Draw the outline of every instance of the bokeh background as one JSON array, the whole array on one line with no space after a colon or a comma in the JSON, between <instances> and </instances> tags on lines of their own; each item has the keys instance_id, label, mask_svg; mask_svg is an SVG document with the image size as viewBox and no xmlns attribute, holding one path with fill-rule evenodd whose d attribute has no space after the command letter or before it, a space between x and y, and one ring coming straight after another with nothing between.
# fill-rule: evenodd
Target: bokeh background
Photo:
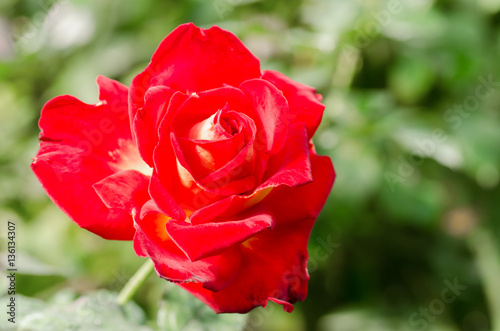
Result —
<instances>
[{"instance_id":1,"label":"bokeh background","mask_svg":"<svg viewBox=\"0 0 500 331\"><path fill-rule=\"evenodd\" d=\"M5 247L7 220L16 222L19 272L17 276L18 317L21 321L13 329L2 312L1 330L207 330L334 331L433 330L500 331L500 176L500 0L275 0L202 0L172 1L92 0L88 1L2 0L0 4L0 210L2 251ZM44 103L57 95L71 94L91 104L97 101L96 75L104 75L128 84L145 67L159 42L178 25L189 21L206 28L216 24L235 33L260 60L263 69L276 69L300 82L316 87L327 105L322 124L314 139L319 153L331 156L338 176L327 203L310 238L309 295L290 315L272 303L247 315L214 315L201 304L158 277L150 276L127 309L120 309L112 302L114 296L144 261L133 253L131 242L109 242L78 228L50 201L28 167L38 148L38 117ZM2 290L7 288L6 278L1 279ZM7 260L2 253L2 267Z\"/></svg>"}]
</instances>

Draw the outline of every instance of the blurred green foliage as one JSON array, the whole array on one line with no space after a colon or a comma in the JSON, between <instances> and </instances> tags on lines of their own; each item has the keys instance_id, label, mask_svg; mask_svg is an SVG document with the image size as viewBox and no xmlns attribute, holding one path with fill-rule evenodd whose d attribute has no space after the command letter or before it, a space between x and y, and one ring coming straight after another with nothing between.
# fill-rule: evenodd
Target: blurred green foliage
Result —
<instances>
[{"instance_id":1,"label":"blurred green foliage","mask_svg":"<svg viewBox=\"0 0 500 331\"><path fill-rule=\"evenodd\" d=\"M256 309L249 315L246 330L316 330L320 331L383 330L456 330L473 331L498 330L500 314L499 266L500 208L500 92L500 2L496 0L353 0L208 0L169 1L95 0L85 1L3 0L0 6L0 220L17 222L20 273L17 287L27 307L39 304L35 310L51 315L61 294L85 295L99 289L118 291L143 261L134 255L131 243L109 242L80 229L51 203L28 167L38 148L37 122L42 104L57 95L70 94L92 104L97 101L96 75L105 75L127 84L145 67L158 43L179 24L191 21L204 28L216 24L235 33L261 61L262 68L279 70L296 80L317 88L326 106L323 122L314 139L319 153L331 156L338 175L333 191L313 231L310 242L310 281L307 301L297 304L293 314L286 314L276 305ZM159 278L151 277L135 298L145 312L146 320L136 313L131 321L153 328L199 330L211 315L196 313L197 301L188 301ZM441 295L448 280L467 287L450 302L443 302ZM161 301L167 288L179 298ZM133 317L121 314L116 321ZM226 325L241 323L229 318Z\"/></svg>"}]
</instances>

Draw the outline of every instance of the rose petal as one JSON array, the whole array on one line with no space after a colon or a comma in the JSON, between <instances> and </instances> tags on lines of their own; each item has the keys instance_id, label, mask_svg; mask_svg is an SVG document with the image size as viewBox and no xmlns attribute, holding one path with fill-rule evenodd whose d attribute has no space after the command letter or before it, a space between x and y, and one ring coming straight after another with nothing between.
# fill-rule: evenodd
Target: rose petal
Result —
<instances>
[{"instance_id":1,"label":"rose petal","mask_svg":"<svg viewBox=\"0 0 500 331\"><path fill-rule=\"evenodd\" d=\"M81 227L106 239L123 240L132 240L134 233L132 217L124 209L107 208L96 193L92 187L93 184L114 173L113 169L99 158L86 156L81 148L66 146L59 146L55 143L42 142L40 149L31 166L33 171L52 201L76 223Z\"/></svg>"},{"instance_id":2,"label":"rose petal","mask_svg":"<svg viewBox=\"0 0 500 331\"><path fill-rule=\"evenodd\" d=\"M248 96L257 115L260 120L263 130L259 130L259 134L256 141L256 149L259 151L265 151L274 154L279 152L283 147L287 139L288 133L288 104L282 93L272 84L267 81L260 79L254 79L243 82L239 88L244 91Z\"/></svg>"},{"instance_id":3,"label":"rose petal","mask_svg":"<svg viewBox=\"0 0 500 331\"><path fill-rule=\"evenodd\" d=\"M234 195L212 203L198 204L199 208L196 208L190 218L192 224L199 224L208 222L217 217L226 217L234 215L257 204L261 201L271 192L273 188L268 188L261 190L256 190L252 194L246 195Z\"/></svg>"},{"instance_id":4,"label":"rose petal","mask_svg":"<svg viewBox=\"0 0 500 331\"><path fill-rule=\"evenodd\" d=\"M293 312L294 308L292 304L286 301L271 297L269 297L266 303L261 306L266 307L269 300L274 302L278 304L283 306L283 310L286 312L290 313Z\"/></svg>"},{"instance_id":5,"label":"rose petal","mask_svg":"<svg viewBox=\"0 0 500 331\"><path fill-rule=\"evenodd\" d=\"M159 276L173 282L195 282L212 291L218 291L224 289L234 278L239 271L241 266L241 256L238 249L236 248L226 250L223 254L210 257L191 262L170 238L165 228L165 224L170 220L167 216L152 212L150 206L148 206L149 212L145 214L143 218L136 217L136 233L134 239L134 248L138 256L150 257L153 261L157 272Z\"/></svg>"},{"instance_id":6,"label":"rose petal","mask_svg":"<svg viewBox=\"0 0 500 331\"><path fill-rule=\"evenodd\" d=\"M173 130L172 125L173 120L177 114L179 110L186 102L190 97L183 93L179 92L175 92L172 96L168 105L168 107L163 117L160 122L159 126L157 130L159 141L163 137L170 137L170 132Z\"/></svg>"},{"instance_id":7,"label":"rose petal","mask_svg":"<svg viewBox=\"0 0 500 331\"><path fill-rule=\"evenodd\" d=\"M208 133L198 132L201 136L205 136L203 139L190 139L182 137L176 138L177 143L189 169L193 177L204 183L208 183L226 175L236 166L241 166L244 161L252 161L251 159L253 152L252 144L254 140L256 129L254 121L244 114L229 110L228 104L226 104L223 109L219 109L217 112L204 122L208 122L209 129ZM251 169L240 168L237 175L241 178L251 174ZM232 125L232 129L226 126ZM212 137L206 137L209 133ZM251 166L255 162L249 162ZM230 134L227 130L231 130Z\"/></svg>"},{"instance_id":8,"label":"rose petal","mask_svg":"<svg viewBox=\"0 0 500 331\"><path fill-rule=\"evenodd\" d=\"M191 170L194 178L203 179L224 166L237 156L242 149L246 144L244 132L238 132L237 134L227 139L213 141L205 140L198 141L184 138L178 138L177 140L180 149L186 160L187 164Z\"/></svg>"},{"instance_id":9,"label":"rose petal","mask_svg":"<svg viewBox=\"0 0 500 331\"><path fill-rule=\"evenodd\" d=\"M281 165L278 169L274 169L276 172L249 195L243 195L231 196L195 211L190 218L193 224L202 222L207 219L211 219L218 216L229 216L234 215L245 209L250 207L259 202L276 186L284 185L292 187L303 185L313 180L309 152L309 146L304 125L297 124L290 127L290 136L285 149Z\"/></svg>"},{"instance_id":10,"label":"rose petal","mask_svg":"<svg viewBox=\"0 0 500 331\"><path fill-rule=\"evenodd\" d=\"M157 174L154 172L151 178L149 187L149 191L153 199L161 212L177 220L184 220L186 216L185 212L175 201L159 180Z\"/></svg>"},{"instance_id":11,"label":"rose petal","mask_svg":"<svg viewBox=\"0 0 500 331\"><path fill-rule=\"evenodd\" d=\"M140 211L145 202L150 199L148 192L149 177L135 170L124 170L109 176L94 184L93 186L96 192L104 203L109 208L119 208L127 211L132 215Z\"/></svg>"},{"instance_id":12,"label":"rose petal","mask_svg":"<svg viewBox=\"0 0 500 331\"><path fill-rule=\"evenodd\" d=\"M262 78L270 82L283 92L285 98L287 99L289 107L289 123L305 123L309 138L312 138L318 127L321 121L325 106L320 102L322 98L321 95L317 94L315 89L306 85L296 82L283 74L272 70L265 70L263 73Z\"/></svg>"},{"instance_id":13,"label":"rose petal","mask_svg":"<svg viewBox=\"0 0 500 331\"><path fill-rule=\"evenodd\" d=\"M274 226L274 218L268 209L260 207L255 207L248 211L227 219L219 219L214 222L194 225L184 222L168 222L166 228L169 235L172 239L191 261L195 261L210 256L216 255L233 246L244 241L253 236L261 232Z\"/></svg>"},{"instance_id":14,"label":"rose petal","mask_svg":"<svg viewBox=\"0 0 500 331\"><path fill-rule=\"evenodd\" d=\"M209 90L190 95L188 99L179 108L171 125L171 127L178 137L183 137L193 139L214 140L214 137L209 137L207 133L198 131L203 128L202 122L215 115L219 110L226 108L233 111L247 115L250 118L255 118L257 115L252 108L250 101L243 91L237 88L227 86ZM162 129L160 132L164 132Z\"/></svg>"},{"instance_id":15,"label":"rose petal","mask_svg":"<svg viewBox=\"0 0 500 331\"><path fill-rule=\"evenodd\" d=\"M292 310L291 304L297 301L304 300L307 294L307 284L309 277L306 267L308 258L307 243L315 219L299 220L286 226L276 227L272 230L262 232L240 245L242 253L242 263L240 272L225 289L215 292L209 290L195 283L188 283L178 284L205 303L217 313L245 313L258 306L266 306L268 299L283 305L286 312Z\"/></svg>"},{"instance_id":16,"label":"rose petal","mask_svg":"<svg viewBox=\"0 0 500 331\"><path fill-rule=\"evenodd\" d=\"M51 199L78 225L107 239L131 240L133 236L134 230L131 216L124 209L107 208L91 186L120 170L133 169L141 169L145 166L133 144L126 110L127 104L127 88L116 81L103 77L98 77L97 81L100 89L100 102L95 105L86 104L71 96L61 96L53 99L44 106L39 124L41 129L40 138L40 149L31 166L35 174Z\"/></svg>"},{"instance_id":17,"label":"rose petal","mask_svg":"<svg viewBox=\"0 0 500 331\"><path fill-rule=\"evenodd\" d=\"M110 159L109 152L120 149L120 141L132 141L126 109L127 87L115 81L99 75L97 82L99 86L100 102L95 105L86 104L71 96L67 95L57 97L51 100L43 107L39 124L41 131L39 140L58 142L80 148L90 154L94 154Z\"/></svg>"},{"instance_id":18,"label":"rose petal","mask_svg":"<svg viewBox=\"0 0 500 331\"><path fill-rule=\"evenodd\" d=\"M167 87L161 86L157 86L149 89L145 95L144 106L138 110L132 124L134 137L140 153L142 157L148 165L153 166L153 151L158 142L158 127L165 113L170 100L175 91Z\"/></svg>"},{"instance_id":19,"label":"rose petal","mask_svg":"<svg viewBox=\"0 0 500 331\"><path fill-rule=\"evenodd\" d=\"M221 87L225 84L237 86L247 79L261 77L259 60L251 54L235 35L216 26L209 29L200 29L191 23L187 23L178 27L163 40L153 55L150 63L144 71L135 77L131 85L130 98L130 114L133 119L137 110L143 106L145 93L151 86L163 85L188 94L205 90Z\"/></svg>"},{"instance_id":20,"label":"rose petal","mask_svg":"<svg viewBox=\"0 0 500 331\"><path fill-rule=\"evenodd\" d=\"M307 133L304 124L300 123L292 125L289 129L290 135L287 144L287 148L283 150L283 161L273 165L268 170L272 175L259 186L259 189L263 189L267 187L275 187L279 185L286 185L290 187L294 187L303 185L309 183L313 180L309 150L309 145L307 137Z\"/></svg>"},{"instance_id":21,"label":"rose petal","mask_svg":"<svg viewBox=\"0 0 500 331\"><path fill-rule=\"evenodd\" d=\"M299 187L291 187L284 185L274 188L262 203L275 212L278 224L280 224L298 219L307 218L316 218L319 214L325 203L333 185L335 178L335 172L330 158L326 156L318 156L311 150L311 158L313 182ZM299 205L296 201L300 201Z\"/></svg>"},{"instance_id":22,"label":"rose petal","mask_svg":"<svg viewBox=\"0 0 500 331\"><path fill-rule=\"evenodd\" d=\"M225 182L229 183L238 179L243 179L250 176L255 177L255 171L254 167L256 157L254 151L254 143L257 129L253 120L244 114L240 113L231 112L226 113L227 116L231 116L241 128L242 132L237 133L244 133L244 143L236 141L235 153L232 153L232 157L224 157L224 154L229 154L230 150L226 149L219 150L219 153L214 152L217 150L216 146L212 147L214 158L221 158L226 161L221 164L209 174L199 181L204 186L211 185L211 187L218 188L218 192L223 190L224 184L218 184ZM246 187L244 191L251 189L256 180L251 180L252 187ZM221 146L219 149L225 147Z\"/></svg>"},{"instance_id":23,"label":"rose petal","mask_svg":"<svg viewBox=\"0 0 500 331\"><path fill-rule=\"evenodd\" d=\"M198 194L203 190L198 187L186 169L183 173L181 167L178 163L170 140L160 134L160 140L154 152L155 173L153 175L163 187L163 192L176 193L171 197L182 209L191 210L197 209L193 206L204 206L220 199L220 196L214 194L206 191L202 196ZM164 199L161 195L157 195L157 192L150 190L151 195L155 201L159 202ZM165 209L161 206L165 213L170 215L170 212Z\"/></svg>"},{"instance_id":24,"label":"rose petal","mask_svg":"<svg viewBox=\"0 0 500 331\"><path fill-rule=\"evenodd\" d=\"M219 169L200 181L194 177L193 172L188 164L175 134L171 132L171 144L173 148L177 162L177 172L183 184L187 188L192 188L197 185L202 193L206 192L216 195L232 195L241 193L250 190L255 184L255 178L252 176L248 176L242 179L234 179L241 175L240 171L245 171L244 163L247 159L251 143L250 143L242 150L238 154L235 158L226 164L223 168ZM233 169L237 172L232 173Z\"/></svg>"},{"instance_id":25,"label":"rose petal","mask_svg":"<svg viewBox=\"0 0 500 331\"><path fill-rule=\"evenodd\" d=\"M231 173L232 178L225 178L229 173L227 169L231 170L235 166L225 165L226 169L221 169L210 174L212 183L209 183L209 178L196 179L204 182L197 184L185 159L182 155L180 145L176 142L176 154L172 146L171 135L174 128L176 134L175 141L182 137L192 139L200 138L192 136L191 131L194 125L217 113L221 109L235 109L240 116L249 118L247 121L253 131L252 116L256 117L247 96L239 89L227 86L191 95L183 102L177 102L175 107L172 106L178 92L173 95L167 111L160 124L159 133L160 138L154 153L154 162L159 180L168 192L176 192L174 199L182 208L192 210L220 199L224 195L234 194L247 191L255 187L256 177L247 175L244 170L237 173ZM250 150L241 152L241 157L231 163L238 165L249 156ZM201 198L197 195L204 190L208 191ZM182 164L177 162L177 158L182 159ZM248 166L253 167L252 162Z\"/></svg>"},{"instance_id":26,"label":"rose petal","mask_svg":"<svg viewBox=\"0 0 500 331\"><path fill-rule=\"evenodd\" d=\"M183 106L190 97L180 92L175 92L171 99L167 110L163 118L160 123L158 131L159 137L158 145L155 148L153 155L154 168L155 170L151 180L150 195L164 213L177 219L184 219L185 215L182 209L191 210L193 209L191 202L197 199L196 192L191 190L194 187L187 187L181 182L181 178L178 175L177 162L170 140L170 135L172 128L172 122L180 108ZM214 195L208 203L213 201L218 198ZM175 195L170 194L175 191Z\"/></svg>"}]
</instances>

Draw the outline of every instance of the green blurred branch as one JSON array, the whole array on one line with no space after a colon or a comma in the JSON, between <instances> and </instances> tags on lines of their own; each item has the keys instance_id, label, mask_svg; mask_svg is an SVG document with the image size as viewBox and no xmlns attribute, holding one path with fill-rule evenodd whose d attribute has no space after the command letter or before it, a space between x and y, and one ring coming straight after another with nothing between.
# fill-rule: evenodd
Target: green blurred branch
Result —
<instances>
[{"instance_id":1,"label":"green blurred branch","mask_svg":"<svg viewBox=\"0 0 500 331\"><path fill-rule=\"evenodd\" d=\"M149 258L130 279L125 285L123 289L120 292L117 298L117 302L120 306L124 306L133 296L141 286L154 269L154 264Z\"/></svg>"}]
</instances>

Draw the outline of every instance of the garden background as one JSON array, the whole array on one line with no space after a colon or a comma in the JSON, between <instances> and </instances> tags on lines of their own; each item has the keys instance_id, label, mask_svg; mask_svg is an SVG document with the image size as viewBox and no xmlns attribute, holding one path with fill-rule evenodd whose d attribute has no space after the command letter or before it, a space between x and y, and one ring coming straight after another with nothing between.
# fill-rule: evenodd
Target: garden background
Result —
<instances>
[{"instance_id":1,"label":"garden background","mask_svg":"<svg viewBox=\"0 0 500 331\"><path fill-rule=\"evenodd\" d=\"M357 331L400 330L473 331L500 330L500 115L500 1L496 0L275 0L190 0L186 1L78 0L49 2L42 0L2 0L0 4L0 189L1 251L6 252L7 221L16 222L18 323L13 327L4 311L7 297L1 298L0 330L184 330ZM208 308L168 282L152 275L125 310L114 305L114 292L118 292L144 261L133 253L132 243L107 241L77 227L49 199L28 167L38 148L38 120L43 103L60 94L71 94L89 103L97 102L96 75L105 75L126 84L145 67L159 42L178 25L189 21L205 28L216 25L234 32L261 61L262 68L279 70L297 81L316 87L326 106L322 124L314 138L318 153L331 156L337 173L335 185L310 237L309 296L289 315L273 302L246 315L214 315ZM0 282L4 296L9 280L3 275ZM0 264L5 271L6 253L2 253Z\"/></svg>"}]
</instances>

